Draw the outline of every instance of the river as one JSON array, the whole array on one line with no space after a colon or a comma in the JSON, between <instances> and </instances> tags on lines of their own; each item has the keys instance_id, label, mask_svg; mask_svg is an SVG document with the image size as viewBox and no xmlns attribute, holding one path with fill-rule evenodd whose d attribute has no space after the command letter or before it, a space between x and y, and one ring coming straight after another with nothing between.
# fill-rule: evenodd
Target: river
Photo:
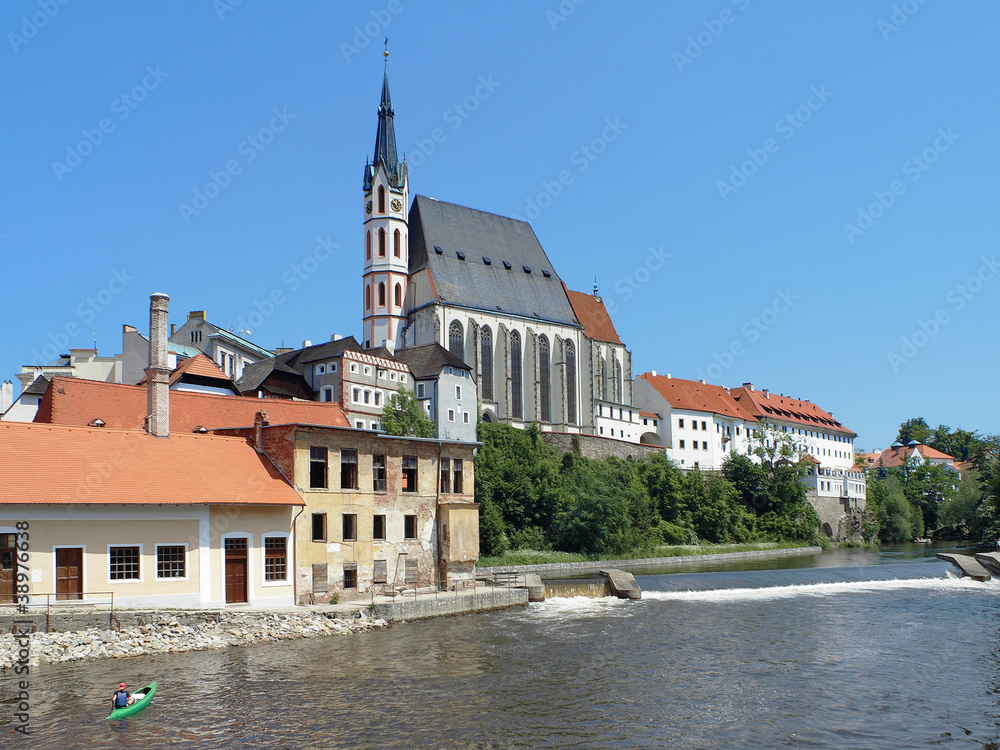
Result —
<instances>
[{"instance_id":1,"label":"river","mask_svg":"<svg viewBox=\"0 0 1000 750\"><path fill-rule=\"evenodd\" d=\"M976 583L947 577L947 564L930 557L932 550L915 546L877 551L847 550L776 561L698 567L636 577L644 591L642 600L560 598L521 609L409 623L378 632L224 650L38 667L30 673L30 738L12 732L16 683L11 674L0 677L0 747L51 748L596 748L921 748L942 744L952 748L997 748L1000 727L1000 582ZM159 682L153 706L126 721L106 722L107 704L119 680L137 688L154 678Z\"/></svg>"}]
</instances>

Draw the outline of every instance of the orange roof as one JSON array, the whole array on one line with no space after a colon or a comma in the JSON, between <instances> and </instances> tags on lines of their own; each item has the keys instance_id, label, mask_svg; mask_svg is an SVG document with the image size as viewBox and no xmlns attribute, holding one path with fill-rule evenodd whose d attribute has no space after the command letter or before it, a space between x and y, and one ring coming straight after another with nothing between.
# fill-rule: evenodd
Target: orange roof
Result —
<instances>
[{"instance_id":1,"label":"orange roof","mask_svg":"<svg viewBox=\"0 0 1000 750\"><path fill-rule=\"evenodd\" d=\"M745 386L729 390L733 398L758 419L789 422L801 425L813 430L823 430L845 434L856 437L855 433L835 419L832 415L806 400L800 400L785 396L752 389Z\"/></svg>"},{"instance_id":2,"label":"orange roof","mask_svg":"<svg viewBox=\"0 0 1000 750\"><path fill-rule=\"evenodd\" d=\"M577 318L584 328L585 334L593 340L618 344L623 344L620 340L602 299L594 295L565 290Z\"/></svg>"},{"instance_id":3,"label":"orange roof","mask_svg":"<svg viewBox=\"0 0 1000 750\"><path fill-rule=\"evenodd\" d=\"M173 390L169 393L171 434L190 433L203 426L209 429L253 426L255 412L265 408L271 424L301 423L345 427L350 427L340 405L334 401L328 403L209 394ZM145 386L123 385L58 376L54 378L41 401L34 422L41 423L86 426L99 417L108 428L133 430L142 429L147 410L147 390Z\"/></svg>"},{"instance_id":4,"label":"orange roof","mask_svg":"<svg viewBox=\"0 0 1000 750\"><path fill-rule=\"evenodd\" d=\"M736 402L725 388L705 383L649 373L643 373L640 378L646 380L673 408L697 411L705 411L750 422L757 421L754 416Z\"/></svg>"},{"instance_id":5,"label":"orange roof","mask_svg":"<svg viewBox=\"0 0 1000 750\"><path fill-rule=\"evenodd\" d=\"M166 438L155 438L142 432L28 423L0 422L0 473L5 479L0 485L0 503L60 504L73 503L110 504L175 504L304 505L302 500L267 457L259 454L244 438L176 434Z\"/></svg>"},{"instance_id":6,"label":"orange roof","mask_svg":"<svg viewBox=\"0 0 1000 750\"><path fill-rule=\"evenodd\" d=\"M172 371L168 383L172 385L186 374L216 380L231 382L230 378L209 358L204 353L199 353L195 356L185 359ZM137 385L145 385L147 378L145 374Z\"/></svg>"},{"instance_id":7,"label":"orange roof","mask_svg":"<svg viewBox=\"0 0 1000 750\"><path fill-rule=\"evenodd\" d=\"M652 418L657 419L661 419L660 415L656 413L644 411L639 412L640 417Z\"/></svg>"},{"instance_id":8,"label":"orange roof","mask_svg":"<svg viewBox=\"0 0 1000 750\"><path fill-rule=\"evenodd\" d=\"M918 449L920 455L926 460L936 459L951 463L955 461L954 457L925 445L921 444L914 446L890 447L878 455L873 462L873 466L890 468L900 466L913 455L913 449Z\"/></svg>"}]
</instances>

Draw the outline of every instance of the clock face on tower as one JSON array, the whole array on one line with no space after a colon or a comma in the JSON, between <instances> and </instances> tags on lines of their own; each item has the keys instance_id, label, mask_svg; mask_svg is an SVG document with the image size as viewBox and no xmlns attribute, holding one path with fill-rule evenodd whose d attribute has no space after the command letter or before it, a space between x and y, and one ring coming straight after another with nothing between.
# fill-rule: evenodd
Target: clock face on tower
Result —
<instances>
[{"instance_id":1,"label":"clock face on tower","mask_svg":"<svg viewBox=\"0 0 1000 750\"><path fill-rule=\"evenodd\" d=\"M373 206L373 205L372 201L368 201L366 205L366 213L371 214Z\"/></svg>"},{"instance_id":2,"label":"clock face on tower","mask_svg":"<svg viewBox=\"0 0 1000 750\"><path fill-rule=\"evenodd\" d=\"M390 204L392 211L399 212L402 208L402 202L398 199L393 199Z\"/></svg>"}]
</instances>

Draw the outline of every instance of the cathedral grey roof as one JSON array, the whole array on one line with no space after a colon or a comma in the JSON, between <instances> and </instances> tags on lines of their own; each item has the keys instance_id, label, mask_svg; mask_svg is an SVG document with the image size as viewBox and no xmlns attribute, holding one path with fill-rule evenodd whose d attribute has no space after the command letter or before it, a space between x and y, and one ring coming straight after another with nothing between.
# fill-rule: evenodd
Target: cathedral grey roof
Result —
<instances>
[{"instance_id":1,"label":"cathedral grey roof","mask_svg":"<svg viewBox=\"0 0 1000 750\"><path fill-rule=\"evenodd\" d=\"M427 267L431 273L437 300L448 304L492 312L516 315L569 325L579 325L561 280L549 261L530 225L526 222L417 195L414 199L409 215L410 274Z\"/></svg>"},{"instance_id":2,"label":"cathedral grey roof","mask_svg":"<svg viewBox=\"0 0 1000 750\"><path fill-rule=\"evenodd\" d=\"M397 350L394 358L408 366L413 377L419 380L438 377L443 367L448 366L464 370L471 371L471 367L454 354L437 343Z\"/></svg>"}]
</instances>

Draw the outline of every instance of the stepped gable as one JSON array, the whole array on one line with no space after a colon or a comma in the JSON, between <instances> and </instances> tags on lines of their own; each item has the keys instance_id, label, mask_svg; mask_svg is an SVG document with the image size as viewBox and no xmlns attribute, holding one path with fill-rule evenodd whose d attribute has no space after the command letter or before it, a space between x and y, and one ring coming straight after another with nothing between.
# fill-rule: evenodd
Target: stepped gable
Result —
<instances>
[{"instance_id":1,"label":"stepped gable","mask_svg":"<svg viewBox=\"0 0 1000 750\"><path fill-rule=\"evenodd\" d=\"M702 382L669 377L664 375L656 375L647 372L639 376L645 380L675 409L709 412L723 416L737 419L747 422L757 422L755 416L740 405L724 387Z\"/></svg>"},{"instance_id":2,"label":"stepped gable","mask_svg":"<svg viewBox=\"0 0 1000 750\"><path fill-rule=\"evenodd\" d=\"M171 434L193 432L201 427L207 430L253 426L255 413L263 409L268 412L270 424L310 424L339 427L350 427L340 405L335 402L321 402L220 395L175 390L169 393ZM147 388L143 386L116 384L55 376L41 401L34 422L86 427L99 418L110 429L142 430L147 411Z\"/></svg>"},{"instance_id":3,"label":"stepped gable","mask_svg":"<svg viewBox=\"0 0 1000 750\"><path fill-rule=\"evenodd\" d=\"M245 439L210 435L173 434L168 438L157 438L140 431L73 427L46 424L1 422L0 427L0 472L5 478L0 484L0 503L59 504L92 503L123 505L166 503L179 505L222 504L283 506L302 506L303 501L266 456L258 453Z\"/></svg>"},{"instance_id":4,"label":"stepped gable","mask_svg":"<svg viewBox=\"0 0 1000 750\"><path fill-rule=\"evenodd\" d=\"M409 215L410 275L427 268L437 301L444 304L532 318L567 325L579 325L562 283L528 223L418 195L414 199Z\"/></svg>"},{"instance_id":5,"label":"stepped gable","mask_svg":"<svg viewBox=\"0 0 1000 750\"><path fill-rule=\"evenodd\" d=\"M809 430L834 432L855 438L857 434L836 420L832 415L807 400L800 400L762 390L755 390L752 384L745 384L741 387L729 390L732 396L743 408L752 413L759 420L778 420L795 423Z\"/></svg>"},{"instance_id":6,"label":"stepped gable","mask_svg":"<svg viewBox=\"0 0 1000 750\"><path fill-rule=\"evenodd\" d=\"M577 292L566 289L564 284L565 291L577 318L583 326L585 334L594 341L623 345L602 299L595 295Z\"/></svg>"}]
</instances>

